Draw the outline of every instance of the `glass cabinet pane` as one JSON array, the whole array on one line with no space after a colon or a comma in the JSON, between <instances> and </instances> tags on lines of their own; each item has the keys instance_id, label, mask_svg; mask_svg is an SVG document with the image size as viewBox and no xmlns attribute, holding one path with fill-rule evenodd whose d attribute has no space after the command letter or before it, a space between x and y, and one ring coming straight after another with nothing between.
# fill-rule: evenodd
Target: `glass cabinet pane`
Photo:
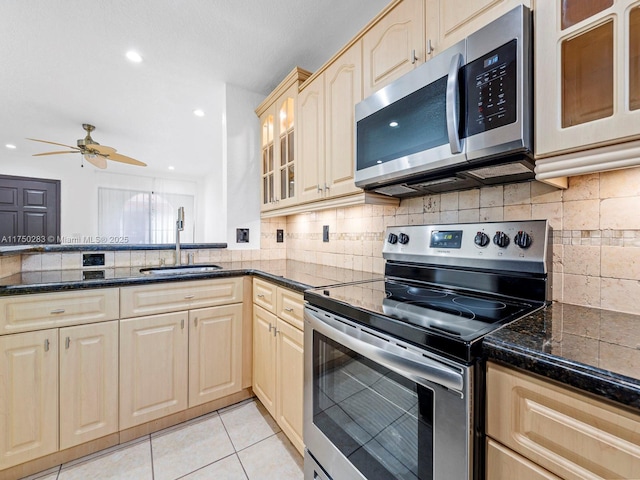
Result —
<instances>
[{"instance_id":1,"label":"glass cabinet pane","mask_svg":"<svg viewBox=\"0 0 640 480\"><path fill-rule=\"evenodd\" d=\"M632 110L640 109L640 5L630 10L629 19L629 84L630 100L629 109Z\"/></svg>"},{"instance_id":2,"label":"glass cabinet pane","mask_svg":"<svg viewBox=\"0 0 640 480\"><path fill-rule=\"evenodd\" d=\"M562 30L563 30L584 20L612 6L613 4L613 0L562 0L561 7Z\"/></svg>"},{"instance_id":3,"label":"glass cabinet pane","mask_svg":"<svg viewBox=\"0 0 640 480\"><path fill-rule=\"evenodd\" d=\"M614 100L613 96L614 72L613 54L614 28L613 20L609 20L604 24L562 42L562 127L565 128L613 115Z\"/></svg>"},{"instance_id":4,"label":"glass cabinet pane","mask_svg":"<svg viewBox=\"0 0 640 480\"><path fill-rule=\"evenodd\" d=\"M295 194L295 183L294 166L292 163L289 167L288 179L289 191L289 196L294 198Z\"/></svg>"},{"instance_id":5,"label":"glass cabinet pane","mask_svg":"<svg viewBox=\"0 0 640 480\"><path fill-rule=\"evenodd\" d=\"M286 172L286 168L280 170L280 199L284 199L288 198L287 191L287 183Z\"/></svg>"}]
</instances>

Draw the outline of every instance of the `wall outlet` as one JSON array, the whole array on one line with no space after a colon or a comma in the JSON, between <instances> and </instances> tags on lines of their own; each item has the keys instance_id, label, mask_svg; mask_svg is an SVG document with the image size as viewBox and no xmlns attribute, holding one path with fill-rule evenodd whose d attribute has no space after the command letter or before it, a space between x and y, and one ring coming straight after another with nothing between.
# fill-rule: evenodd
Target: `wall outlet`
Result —
<instances>
[{"instance_id":1,"label":"wall outlet","mask_svg":"<svg viewBox=\"0 0 640 480\"><path fill-rule=\"evenodd\" d=\"M276 242L279 243L283 243L284 241L284 231L281 229L277 229L276 232Z\"/></svg>"},{"instance_id":2,"label":"wall outlet","mask_svg":"<svg viewBox=\"0 0 640 480\"><path fill-rule=\"evenodd\" d=\"M239 243L249 243L249 229L247 228L239 228L237 229L236 230L236 242Z\"/></svg>"},{"instance_id":3,"label":"wall outlet","mask_svg":"<svg viewBox=\"0 0 640 480\"><path fill-rule=\"evenodd\" d=\"M329 225L324 225L323 228L323 242L329 242Z\"/></svg>"},{"instance_id":4,"label":"wall outlet","mask_svg":"<svg viewBox=\"0 0 640 480\"><path fill-rule=\"evenodd\" d=\"M98 253L96 254L83 254L82 263L83 267L101 266L105 266L105 253Z\"/></svg>"}]
</instances>

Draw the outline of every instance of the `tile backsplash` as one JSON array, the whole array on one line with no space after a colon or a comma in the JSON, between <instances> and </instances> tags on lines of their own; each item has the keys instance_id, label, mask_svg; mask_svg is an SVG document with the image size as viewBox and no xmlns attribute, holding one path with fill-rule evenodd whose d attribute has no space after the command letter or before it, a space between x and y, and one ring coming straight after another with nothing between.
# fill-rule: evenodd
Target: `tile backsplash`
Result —
<instances>
[{"instance_id":1,"label":"tile backsplash","mask_svg":"<svg viewBox=\"0 0 640 480\"><path fill-rule=\"evenodd\" d=\"M283 226L283 219L271 219L262 221L262 250L278 248L281 253L283 244L275 244L276 228L285 228L286 259L290 259L383 273L384 265L381 254L386 226L394 225L540 219L548 219L553 229L553 299L567 303L640 314L640 167L569 178L569 189L560 190L539 182L530 182L403 199L399 207L386 207L367 205L289 216ZM323 225L329 225L329 242L322 242Z\"/></svg>"}]
</instances>

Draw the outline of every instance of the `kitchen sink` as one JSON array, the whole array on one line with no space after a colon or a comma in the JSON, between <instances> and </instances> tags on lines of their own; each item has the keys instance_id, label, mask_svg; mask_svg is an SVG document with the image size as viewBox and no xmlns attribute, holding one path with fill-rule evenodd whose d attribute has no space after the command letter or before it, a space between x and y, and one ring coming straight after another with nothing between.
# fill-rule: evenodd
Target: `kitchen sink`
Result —
<instances>
[{"instance_id":1,"label":"kitchen sink","mask_svg":"<svg viewBox=\"0 0 640 480\"><path fill-rule=\"evenodd\" d=\"M141 268L140 271L142 274L153 275L176 275L194 273L204 273L218 270L222 268L218 265L210 264L200 264L198 265L189 265L173 266L155 267Z\"/></svg>"}]
</instances>

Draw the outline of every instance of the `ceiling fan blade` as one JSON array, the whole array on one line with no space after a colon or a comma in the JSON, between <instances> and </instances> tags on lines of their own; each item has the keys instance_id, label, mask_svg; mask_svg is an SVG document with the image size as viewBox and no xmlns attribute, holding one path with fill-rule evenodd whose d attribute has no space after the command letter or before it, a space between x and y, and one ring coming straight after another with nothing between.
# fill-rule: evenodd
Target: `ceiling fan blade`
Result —
<instances>
[{"instance_id":1,"label":"ceiling fan blade","mask_svg":"<svg viewBox=\"0 0 640 480\"><path fill-rule=\"evenodd\" d=\"M33 156L43 156L47 155L64 154L75 153L79 153L79 150L75 150L71 151L66 151L48 152L36 154L33 154Z\"/></svg>"},{"instance_id":2,"label":"ceiling fan blade","mask_svg":"<svg viewBox=\"0 0 640 480\"><path fill-rule=\"evenodd\" d=\"M88 152L89 151L94 151L101 155L110 155L115 153L116 149L112 147L101 145L94 144L87 147Z\"/></svg>"},{"instance_id":3,"label":"ceiling fan blade","mask_svg":"<svg viewBox=\"0 0 640 480\"><path fill-rule=\"evenodd\" d=\"M107 165L106 158L103 157L99 155L91 155L87 154L83 156L85 160L92 164L98 168L102 169L106 169Z\"/></svg>"},{"instance_id":4,"label":"ceiling fan blade","mask_svg":"<svg viewBox=\"0 0 640 480\"><path fill-rule=\"evenodd\" d=\"M132 158L127 156L116 153L111 154L107 155L107 159L128 164L139 166L147 166L147 164L138 160Z\"/></svg>"},{"instance_id":5,"label":"ceiling fan blade","mask_svg":"<svg viewBox=\"0 0 640 480\"><path fill-rule=\"evenodd\" d=\"M73 149L77 151L80 151L81 149L74 146L71 146L64 144L48 141L30 138L27 138L28 140L55 145L56 145Z\"/></svg>"}]
</instances>

